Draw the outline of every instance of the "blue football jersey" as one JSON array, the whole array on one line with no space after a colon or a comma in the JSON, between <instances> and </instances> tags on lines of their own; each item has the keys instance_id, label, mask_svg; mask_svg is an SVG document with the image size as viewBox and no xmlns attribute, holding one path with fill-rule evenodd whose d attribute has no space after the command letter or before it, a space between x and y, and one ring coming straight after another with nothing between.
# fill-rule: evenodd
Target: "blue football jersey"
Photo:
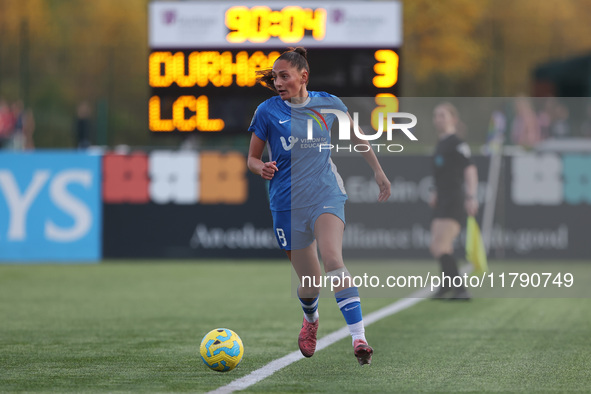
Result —
<instances>
[{"instance_id":1,"label":"blue football jersey","mask_svg":"<svg viewBox=\"0 0 591 394\"><path fill-rule=\"evenodd\" d=\"M278 169L269 185L270 206L272 210L280 211L306 207L320 203L325 200L337 198L347 199L342 180L331 158L330 149L326 146L331 143L330 131L333 124L337 119L336 115L331 113L322 113L322 109L334 109L347 113L347 108L341 100L334 96L324 92L309 91L309 98L303 104L293 104L288 101L284 101L278 96L274 96L259 105L253 117L249 130L266 143L271 161L276 161Z\"/></svg>"}]
</instances>

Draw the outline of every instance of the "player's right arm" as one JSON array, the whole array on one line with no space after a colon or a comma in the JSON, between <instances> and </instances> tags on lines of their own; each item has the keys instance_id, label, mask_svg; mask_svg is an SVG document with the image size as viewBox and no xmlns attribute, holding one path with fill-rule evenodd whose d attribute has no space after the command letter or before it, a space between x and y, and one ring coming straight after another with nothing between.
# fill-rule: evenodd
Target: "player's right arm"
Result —
<instances>
[{"instance_id":1,"label":"player's right arm","mask_svg":"<svg viewBox=\"0 0 591 394\"><path fill-rule=\"evenodd\" d=\"M247 161L247 165L251 172L261 176L264 179L269 180L273 178L274 174L278 170L276 161L264 162L261 160L265 145L265 142L253 133L252 132Z\"/></svg>"}]
</instances>

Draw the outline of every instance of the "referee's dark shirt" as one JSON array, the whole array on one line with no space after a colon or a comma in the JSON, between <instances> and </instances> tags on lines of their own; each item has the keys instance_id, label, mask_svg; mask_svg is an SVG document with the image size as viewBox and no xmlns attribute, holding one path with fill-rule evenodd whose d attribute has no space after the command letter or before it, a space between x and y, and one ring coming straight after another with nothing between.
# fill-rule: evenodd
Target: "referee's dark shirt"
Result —
<instances>
[{"instance_id":1,"label":"referee's dark shirt","mask_svg":"<svg viewBox=\"0 0 591 394\"><path fill-rule=\"evenodd\" d=\"M464 191L463 187L464 179L464 169L472 163L470 150L468 145L454 134L451 134L438 141L432 161L435 185L437 193L438 200L447 199L463 198Z\"/></svg>"}]
</instances>

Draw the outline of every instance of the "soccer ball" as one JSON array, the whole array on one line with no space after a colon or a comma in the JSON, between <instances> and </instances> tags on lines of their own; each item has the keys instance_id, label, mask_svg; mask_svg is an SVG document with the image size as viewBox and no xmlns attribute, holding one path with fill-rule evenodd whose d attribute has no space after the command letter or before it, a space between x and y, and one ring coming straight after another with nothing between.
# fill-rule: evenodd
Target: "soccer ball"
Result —
<instances>
[{"instance_id":1,"label":"soccer ball","mask_svg":"<svg viewBox=\"0 0 591 394\"><path fill-rule=\"evenodd\" d=\"M239 336L232 330L224 328L218 328L207 333L202 340L200 347L200 351L201 357L206 366L216 371L225 372L233 370L241 361L243 356L244 350L243 344Z\"/></svg>"}]
</instances>

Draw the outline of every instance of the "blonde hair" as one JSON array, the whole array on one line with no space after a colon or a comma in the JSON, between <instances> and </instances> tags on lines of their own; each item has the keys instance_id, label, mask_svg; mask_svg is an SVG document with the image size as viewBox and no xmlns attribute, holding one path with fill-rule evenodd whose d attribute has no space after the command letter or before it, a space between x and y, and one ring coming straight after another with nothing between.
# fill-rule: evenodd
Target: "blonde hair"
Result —
<instances>
[{"instance_id":1,"label":"blonde hair","mask_svg":"<svg viewBox=\"0 0 591 394\"><path fill-rule=\"evenodd\" d=\"M441 108L447 111L452 117L455 121L456 127L456 133L460 138L464 138L466 134L466 127L460 117L457 107L450 102L445 101L438 104L435 108Z\"/></svg>"}]
</instances>

